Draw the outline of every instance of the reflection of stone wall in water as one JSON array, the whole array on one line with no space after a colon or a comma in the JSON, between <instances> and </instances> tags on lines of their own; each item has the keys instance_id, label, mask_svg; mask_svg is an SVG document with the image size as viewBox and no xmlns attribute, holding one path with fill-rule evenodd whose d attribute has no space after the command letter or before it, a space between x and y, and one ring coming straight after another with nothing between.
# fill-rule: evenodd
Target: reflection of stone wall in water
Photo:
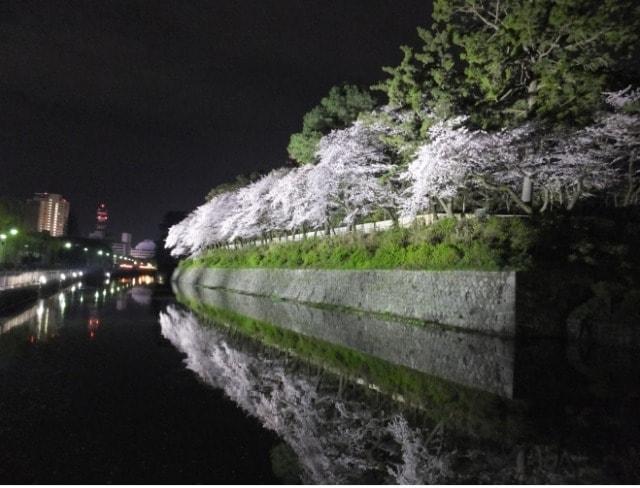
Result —
<instances>
[{"instance_id":1,"label":"reflection of stone wall in water","mask_svg":"<svg viewBox=\"0 0 640 488\"><path fill-rule=\"evenodd\" d=\"M245 295L226 291L185 285L178 283L176 287L181 295L214 307L232 311L304 335L342 346L425 373L510 398L513 394L514 364L515 354L513 340L437 328L429 328L371 317L308 306L293 302L275 302L269 298Z\"/></svg>"},{"instance_id":2,"label":"reflection of stone wall in water","mask_svg":"<svg viewBox=\"0 0 640 488\"><path fill-rule=\"evenodd\" d=\"M405 416L389 402L374 405L364 391L353 385L346 386L335 376L321 369L313 371L285 355L260 346L252 341L244 341L222 328L202 326L193 314L170 306L160 316L162 334L178 349L186 354L185 364L207 383L224 391L228 397L265 426L280 435L295 452L304 471L302 481L318 483L474 483L564 483L582 479L579 473L586 467L590 475L598 479L598 471L586 465L586 458L563 453L558 459L558 450L549 446L527 446L522 452L503 446L480 446L468 440L457 441L455 446L448 439L445 423L430 430L410 425Z\"/></svg>"},{"instance_id":3,"label":"reflection of stone wall in water","mask_svg":"<svg viewBox=\"0 0 640 488\"><path fill-rule=\"evenodd\" d=\"M220 288L263 296L269 296L309 303L342 306L369 312L384 313L511 337L515 335L515 272L375 270L348 270L258 269L191 268L184 270L179 269L175 272L173 280L185 284L189 283L212 288Z\"/></svg>"}]
</instances>

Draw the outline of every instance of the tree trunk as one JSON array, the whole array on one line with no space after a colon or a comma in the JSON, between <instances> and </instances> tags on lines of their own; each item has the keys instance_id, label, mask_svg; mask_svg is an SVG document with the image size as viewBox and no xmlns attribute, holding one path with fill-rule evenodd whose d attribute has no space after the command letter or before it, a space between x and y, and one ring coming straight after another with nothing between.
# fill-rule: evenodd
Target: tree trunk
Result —
<instances>
[{"instance_id":1,"label":"tree trunk","mask_svg":"<svg viewBox=\"0 0 640 488\"><path fill-rule=\"evenodd\" d=\"M573 195L568 199L567 204L567 210L571 211L574 208L578 201L582 193L582 179L578 180L576 189Z\"/></svg>"},{"instance_id":2,"label":"tree trunk","mask_svg":"<svg viewBox=\"0 0 640 488\"><path fill-rule=\"evenodd\" d=\"M533 188L533 184L531 179L528 175L524 177L523 182L522 193L521 198L522 202L527 204L531 204L532 200Z\"/></svg>"},{"instance_id":3,"label":"tree trunk","mask_svg":"<svg viewBox=\"0 0 640 488\"><path fill-rule=\"evenodd\" d=\"M442 207L444 209L445 213L448 217L453 217L452 201L450 198L448 201L444 200L439 197L436 197L439 203Z\"/></svg>"},{"instance_id":4,"label":"tree trunk","mask_svg":"<svg viewBox=\"0 0 640 488\"><path fill-rule=\"evenodd\" d=\"M540 210L540 213L544 213L546 210L548 206L549 202L549 190L546 188L544 188L543 191L543 204Z\"/></svg>"},{"instance_id":5,"label":"tree trunk","mask_svg":"<svg viewBox=\"0 0 640 488\"><path fill-rule=\"evenodd\" d=\"M506 193L516 205L522 209L526 214L530 215L534 212L532 206L522 201L520 197L509 186L503 185L496 185L492 184L481 178L479 179L480 183L486 187L486 188L504 193Z\"/></svg>"},{"instance_id":6,"label":"tree trunk","mask_svg":"<svg viewBox=\"0 0 640 488\"><path fill-rule=\"evenodd\" d=\"M628 180L627 189L623 203L623 206L627 206L631 205L634 199L637 195L638 191L640 191L640 184L636 184L635 169L635 160L632 160L629 162L627 179Z\"/></svg>"}]
</instances>

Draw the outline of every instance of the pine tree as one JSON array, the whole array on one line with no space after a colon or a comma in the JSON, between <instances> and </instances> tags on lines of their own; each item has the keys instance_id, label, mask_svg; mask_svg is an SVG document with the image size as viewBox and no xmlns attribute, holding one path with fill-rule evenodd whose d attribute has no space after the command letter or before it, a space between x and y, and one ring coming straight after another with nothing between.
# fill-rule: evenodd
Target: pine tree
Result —
<instances>
[{"instance_id":1,"label":"pine tree","mask_svg":"<svg viewBox=\"0 0 640 488\"><path fill-rule=\"evenodd\" d=\"M371 111L375 105L375 101L369 92L352 85L333 86L328 95L321 100L319 104L308 112L303 119L303 127L301 132L292 135L287 149L290 157L300 164L308 164L315 161L315 155L321 138L332 130L345 128L362 113Z\"/></svg>"},{"instance_id":2,"label":"pine tree","mask_svg":"<svg viewBox=\"0 0 640 488\"><path fill-rule=\"evenodd\" d=\"M442 118L468 113L472 123L485 128L496 128L532 120L572 125L585 125L602 105L602 92L608 89L619 89L631 83L637 83L640 74L639 59L640 5L633 0L435 0L433 12L433 23L430 29L419 29L421 44L416 50L403 46L404 59L396 68L384 68L391 76L376 87L385 91L391 103Z\"/></svg>"}]
</instances>

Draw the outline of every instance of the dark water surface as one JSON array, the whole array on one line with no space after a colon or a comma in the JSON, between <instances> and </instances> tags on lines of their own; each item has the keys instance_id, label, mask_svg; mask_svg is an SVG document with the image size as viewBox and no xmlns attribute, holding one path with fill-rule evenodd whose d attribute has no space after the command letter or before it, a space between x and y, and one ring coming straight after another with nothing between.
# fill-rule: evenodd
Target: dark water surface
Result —
<instances>
[{"instance_id":1,"label":"dark water surface","mask_svg":"<svg viewBox=\"0 0 640 488\"><path fill-rule=\"evenodd\" d=\"M11 330L6 330L7 318L0 318L4 326L0 341L0 483L193 483L278 482L272 472L269 452L278 442L277 436L259 425L258 420L247 416L220 391L206 386L192 373L184 368L182 355L160 333L157 313L173 300L165 291L152 295L152 289L118 284L121 289L113 292L85 288L37 303L33 310L23 312L24 324L13 323Z\"/></svg>"},{"instance_id":2,"label":"dark water surface","mask_svg":"<svg viewBox=\"0 0 640 488\"><path fill-rule=\"evenodd\" d=\"M412 363L456 384L354 352L367 348L390 360L402 344L390 344L395 325L376 319L340 316L336 311L308 310L300 306L203 290L193 292L189 303L197 312L177 302L167 288L138 280L105 284L100 288L72 286L10 316L0 316L0 483L345 483L547 483L636 482L640 480L639 368L636 353L543 341L527 345L445 331L416 331L412 339L429 358L405 358L404 364ZM279 323L282 329L247 319L248 315ZM361 328L378 340L372 345L358 332ZM332 346L331 342L350 345L351 350Z\"/></svg>"}]
</instances>

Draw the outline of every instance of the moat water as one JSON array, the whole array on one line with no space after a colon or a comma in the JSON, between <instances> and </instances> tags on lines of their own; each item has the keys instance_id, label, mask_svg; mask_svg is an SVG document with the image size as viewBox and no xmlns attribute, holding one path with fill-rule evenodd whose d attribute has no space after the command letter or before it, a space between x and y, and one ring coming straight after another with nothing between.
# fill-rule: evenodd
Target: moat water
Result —
<instances>
[{"instance_id":1,"label":"moat water","mask_svg":"<svg viewBox=\"0 0 640 488\"><path fill-rule=\"evenodd\" d=\"M169 288L149 277L109 282L97 287L76 283L0 319L0 483L541 483L638 482L640 478L640 379L636 352L552 341L525 344L443 330L422 336L424 353L445 359L420 362L421 372L358 352L349 352L359 343L330 344L335 336L309 337L309 328L353 323L333 311L319 314L245 297L209 295L188 301L193 310L178 302ZM384 330L385 325L360 316L357 321L372 330ZM244 320L239 313L261 315ZM500 353L482 359L488 349ZM289 327L280 331L277 319Z\"/></svg>"}]
</instances>

